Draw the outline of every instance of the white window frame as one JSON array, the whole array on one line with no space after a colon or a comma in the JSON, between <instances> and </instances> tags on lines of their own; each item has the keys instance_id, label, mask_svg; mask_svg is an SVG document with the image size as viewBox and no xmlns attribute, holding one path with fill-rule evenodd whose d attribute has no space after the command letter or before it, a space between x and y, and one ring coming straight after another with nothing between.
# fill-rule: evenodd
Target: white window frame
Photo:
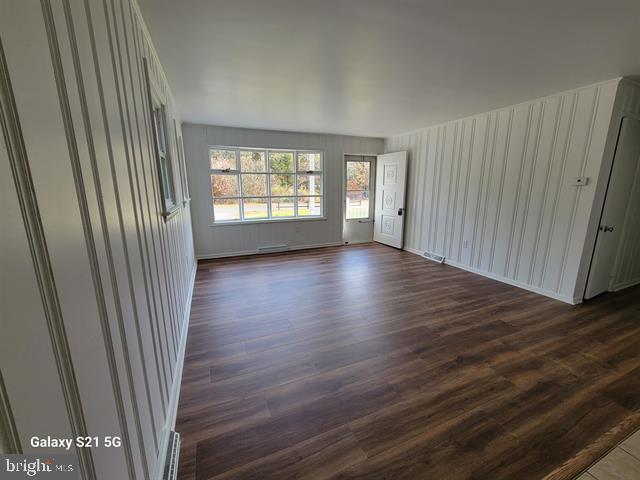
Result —
<instances>
[{"instance_id":1,"label":"white window frame","mask_svg":"<svg viewBox=\"0 0 640 480\"><path fill-rule=\"evenodd\" d=\"M375 202L373 198L374 194L374 185L376 162L376 156L372 155L350 155L345 154L344 163L344 188L343 192L344 198L344 221L349 222L368 222L374 220L374 210ZM350 162L366 162L370 164L369 175L369 211L367 217L347 218L347 194L350 190L347 190L348 178L348 171L347 164ZM354 158L356 157L361 157L358 159Z\"/></svg>"},{"instance_id":2,"label":"white window frame","mask_svg":"<svg viewBox=\"0 0 640 480\"><path fill-rule=\"evenodd\" d=\"M174 133L177 143L176 148L178 156L178 164L180 176L181 185L182 189L182 198L183 206L190 202L191 199L189 191L187 174L186 167L186 161L184 151L184 146L183 142L182 135L178 133L178 129L176 120L174 118L173 122L174 128Z\"/></svg>"},{"instance_id":3,"label":"white window frame","mask_svg":"<svg viewBox=\"0 0 640 480\"><path fill-rule=\"evenodd\" d=\"M147 59L144 59L144 68L147 86L147 90L149 102L152 138L157 171L161 205L161 215L167 220L175 214L179 209L177 201L176 183L174 177L174 173L173 156L171 152L171 147L170 136L168 128L166 101L163 101L159 88L154 84L149 73L149 69ZM165 179L168 186L168 190L165 186Z\"/></svg>"},{"instance_id":4,"label":"white window frame","mask_svg":"<svg viewBox=\"0 0 640 480\"><path fill-rule=\"evenodd\" d=\"M236 220L215 220L214 198L212 189L210 186L209 202L211 226L289 222L326 220L325 211L325 157L324 150L284 148L239 147L235 146L209 145L207 160L209 171L209 185L213 175L228 175L237 177L238 187L238 197L218 197L228 199L238 199L240 219ZM266 176L267 196L243 196L242 187L242 173L247 174L261 174ZM255 151L264 152L266 172L242 172L240 157L240 151ZM214 169L211 165L211 150L230 150L235 151L236 169ZM248 219L244 216L244 198L264 198L267 202L267 217ZM294 167L292 172L271 172L270 152L291 152L293 156ZM321 180L320 195L298 195L298 175L319 175ZM293 195L271 195L271 175L293 175ZM272 215L272 202L273 198L293 198L294 210L293 216L284 217ZM298 216L298 198L320 198L320 215ZM298 171L298 159L300 155L307 153L320 154L322 169L318 170L312 170Z\"/></svg>"}]
</instances>

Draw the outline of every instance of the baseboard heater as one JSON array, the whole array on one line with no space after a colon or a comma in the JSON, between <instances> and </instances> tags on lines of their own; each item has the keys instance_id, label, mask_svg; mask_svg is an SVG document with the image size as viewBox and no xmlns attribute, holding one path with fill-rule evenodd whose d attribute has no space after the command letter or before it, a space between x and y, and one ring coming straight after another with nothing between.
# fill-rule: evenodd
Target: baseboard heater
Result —
<instances>
[{"instance_id":1,"label":"baseboard heater","mask_svg":"<svg viewBox=\"0 0 640 480\"><path fill-rule=\"evenodd\" d=\"M178 473L178 467L180 447L180 435L174 431L169 432L169 438L165 460L164 472L163 473L162 480L176 480Z\"/></svg>"},{"instance_id":2,"label":"baseboard heater","mask_svg":"<svg viewBox=\"0 0 640 480\"><path fill-rule=\"evenodd\" d=\"M443 264L445 260L445 257L441 255L431 252L425 251L423 254L424 257L428 259L438 263Z\"/></svg>"},{"instance_id":3,"label":"baseboard heater","mask_svg":"<svg viewBox=\"0 0 640 480\"><path fill-rule=\"evenodd\" d=\"M271 253L288 251L289 250L289 246L285 244L281 245L262 246L257 248L257 252L260 253Z\"/></svg>"}]
</instances>

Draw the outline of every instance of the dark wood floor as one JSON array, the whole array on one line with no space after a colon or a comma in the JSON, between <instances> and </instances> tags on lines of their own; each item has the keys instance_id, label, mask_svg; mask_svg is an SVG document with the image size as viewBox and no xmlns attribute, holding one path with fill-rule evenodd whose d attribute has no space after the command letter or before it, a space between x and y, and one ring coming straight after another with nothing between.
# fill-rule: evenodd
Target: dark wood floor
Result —
<instances>
[{"instance_id":1,"label":"dark wood floor","mask_svg":"<svg viewBox=\"0 0 640 480\"><path fill-rule=\"evenodd\" d=\"M287 479L291 478L436 479L570 479L640 424L640 287L605 296L574 307L451 267L438 265L412 254L379 245L364 245L200 263L196 279L177 424L182 439L180 479Z\"/></svg>"}]
</instances>

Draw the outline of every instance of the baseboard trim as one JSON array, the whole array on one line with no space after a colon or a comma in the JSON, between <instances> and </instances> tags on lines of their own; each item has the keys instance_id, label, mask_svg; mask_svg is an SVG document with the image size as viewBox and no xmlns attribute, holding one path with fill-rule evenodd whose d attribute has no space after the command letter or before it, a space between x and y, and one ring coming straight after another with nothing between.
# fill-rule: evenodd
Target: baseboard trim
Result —
<instances>
[{"instance_id":1,"label":"baseboard trim","mask_svg":"<svg viewBox=\"0 0 640 480\"><path fill-rule=\"evenodd\" d=\"M613 286L611 290L615 292L640 284L640 278L614 285Z\"/></svg>"},{"instance_id":2,"label":"baseboard trim","mask_svg":"<svg viewBox=\"0 0 640 480\"><path fill-rule=\"evenodd\" d=\"M575 305L582 302L582 298L576 297L569 297L544 289L527 284L501 276L460 263L445 258L444 264L489 278L497 281L542 295L557 300L573 305ZM406 247L403 249L418 256L425 258L422 251L410 247Z\"/></svg>"},{"instance_id":3,"label":"baseboard trim","mask_svg":"<svg viewBox=\"0 0 640 480\"><path fill-rule=\"evenodd\" d=\"M231 257L253 255L263 255L267 253L256 250L248 250L244 251L226 252L210 254L202 254L196 255L196 260L202 260ZM290 246L285 250L280 251L275 253L280 253L288 251L292 251L337 246L342 246L343 242L328 242L326 243L313 244L296 246Z\"/></svg>"},{"instance_id":4,"label":"baseboard trim","mask_svg":"<svg viewBox=\"0 0 640 480\"><path fill-rule=\"evenodd\" d=\"M182 328L180 335L179 349L170 394L166 420L162 432L161 438L159 444L159 454L154 467L153 480L161 480L164 472L168 444L171 437L170 433L175 427L183 367L186 347L186 342L193 294L195 283L195 277L197 269L197 262L195 262L190 276L187 300L185 306L185 310L183 315Z\"/></svg>"}]
</instances>

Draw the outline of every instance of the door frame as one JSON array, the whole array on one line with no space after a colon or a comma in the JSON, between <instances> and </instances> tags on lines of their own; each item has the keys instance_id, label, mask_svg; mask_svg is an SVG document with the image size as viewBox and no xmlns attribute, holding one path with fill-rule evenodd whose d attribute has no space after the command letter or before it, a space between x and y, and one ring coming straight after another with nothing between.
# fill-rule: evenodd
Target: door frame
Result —
<instances>
[{"instance_id":1,"label":"door frame","mask_svg":"<svg viewBox=\"0 0 640 480\"><path fill-rule=\"evenodd\" d=\"M612 148L612 151L608 165L602 165L606 173L606 183L603 189L604 193L598 206L597 220L592 226L595 232L590 251L589 262L586 275L584 278L584 283L580 297L581 301L589 300L585 298L587 288L592 270L597 244L598 237L600 233L599 228L601 224L608 194L616 156L618 152L620 138L622 131L623 122L625 118L630 118L636 120L640 120L640 115L632 112L619 112L612 124L617 123L617 127L615 130L615 142Z\"/></svg>"},{"instance_id":2,"label":"door frame","mask_svg":"<svg viewBox=\"0 0 640 480\"><path fill-rule=\"evenodd\" d=\"M344 152L342 156L342 175L341 188L342 220L343 227L342 230L342 243L344 244L345 240L344 235L344 226L346 222L369 223L374 223L375 215L374 216L375 198L375 182L376 164L377 157L381 153L351 153ZM367 219L346 219L346 168L347 156L371 157L370 163L371 167L370 171L369 216ZM369 243L367 242L349 242L349 245L360 243Z\"/></svg>"}]
</instances>

